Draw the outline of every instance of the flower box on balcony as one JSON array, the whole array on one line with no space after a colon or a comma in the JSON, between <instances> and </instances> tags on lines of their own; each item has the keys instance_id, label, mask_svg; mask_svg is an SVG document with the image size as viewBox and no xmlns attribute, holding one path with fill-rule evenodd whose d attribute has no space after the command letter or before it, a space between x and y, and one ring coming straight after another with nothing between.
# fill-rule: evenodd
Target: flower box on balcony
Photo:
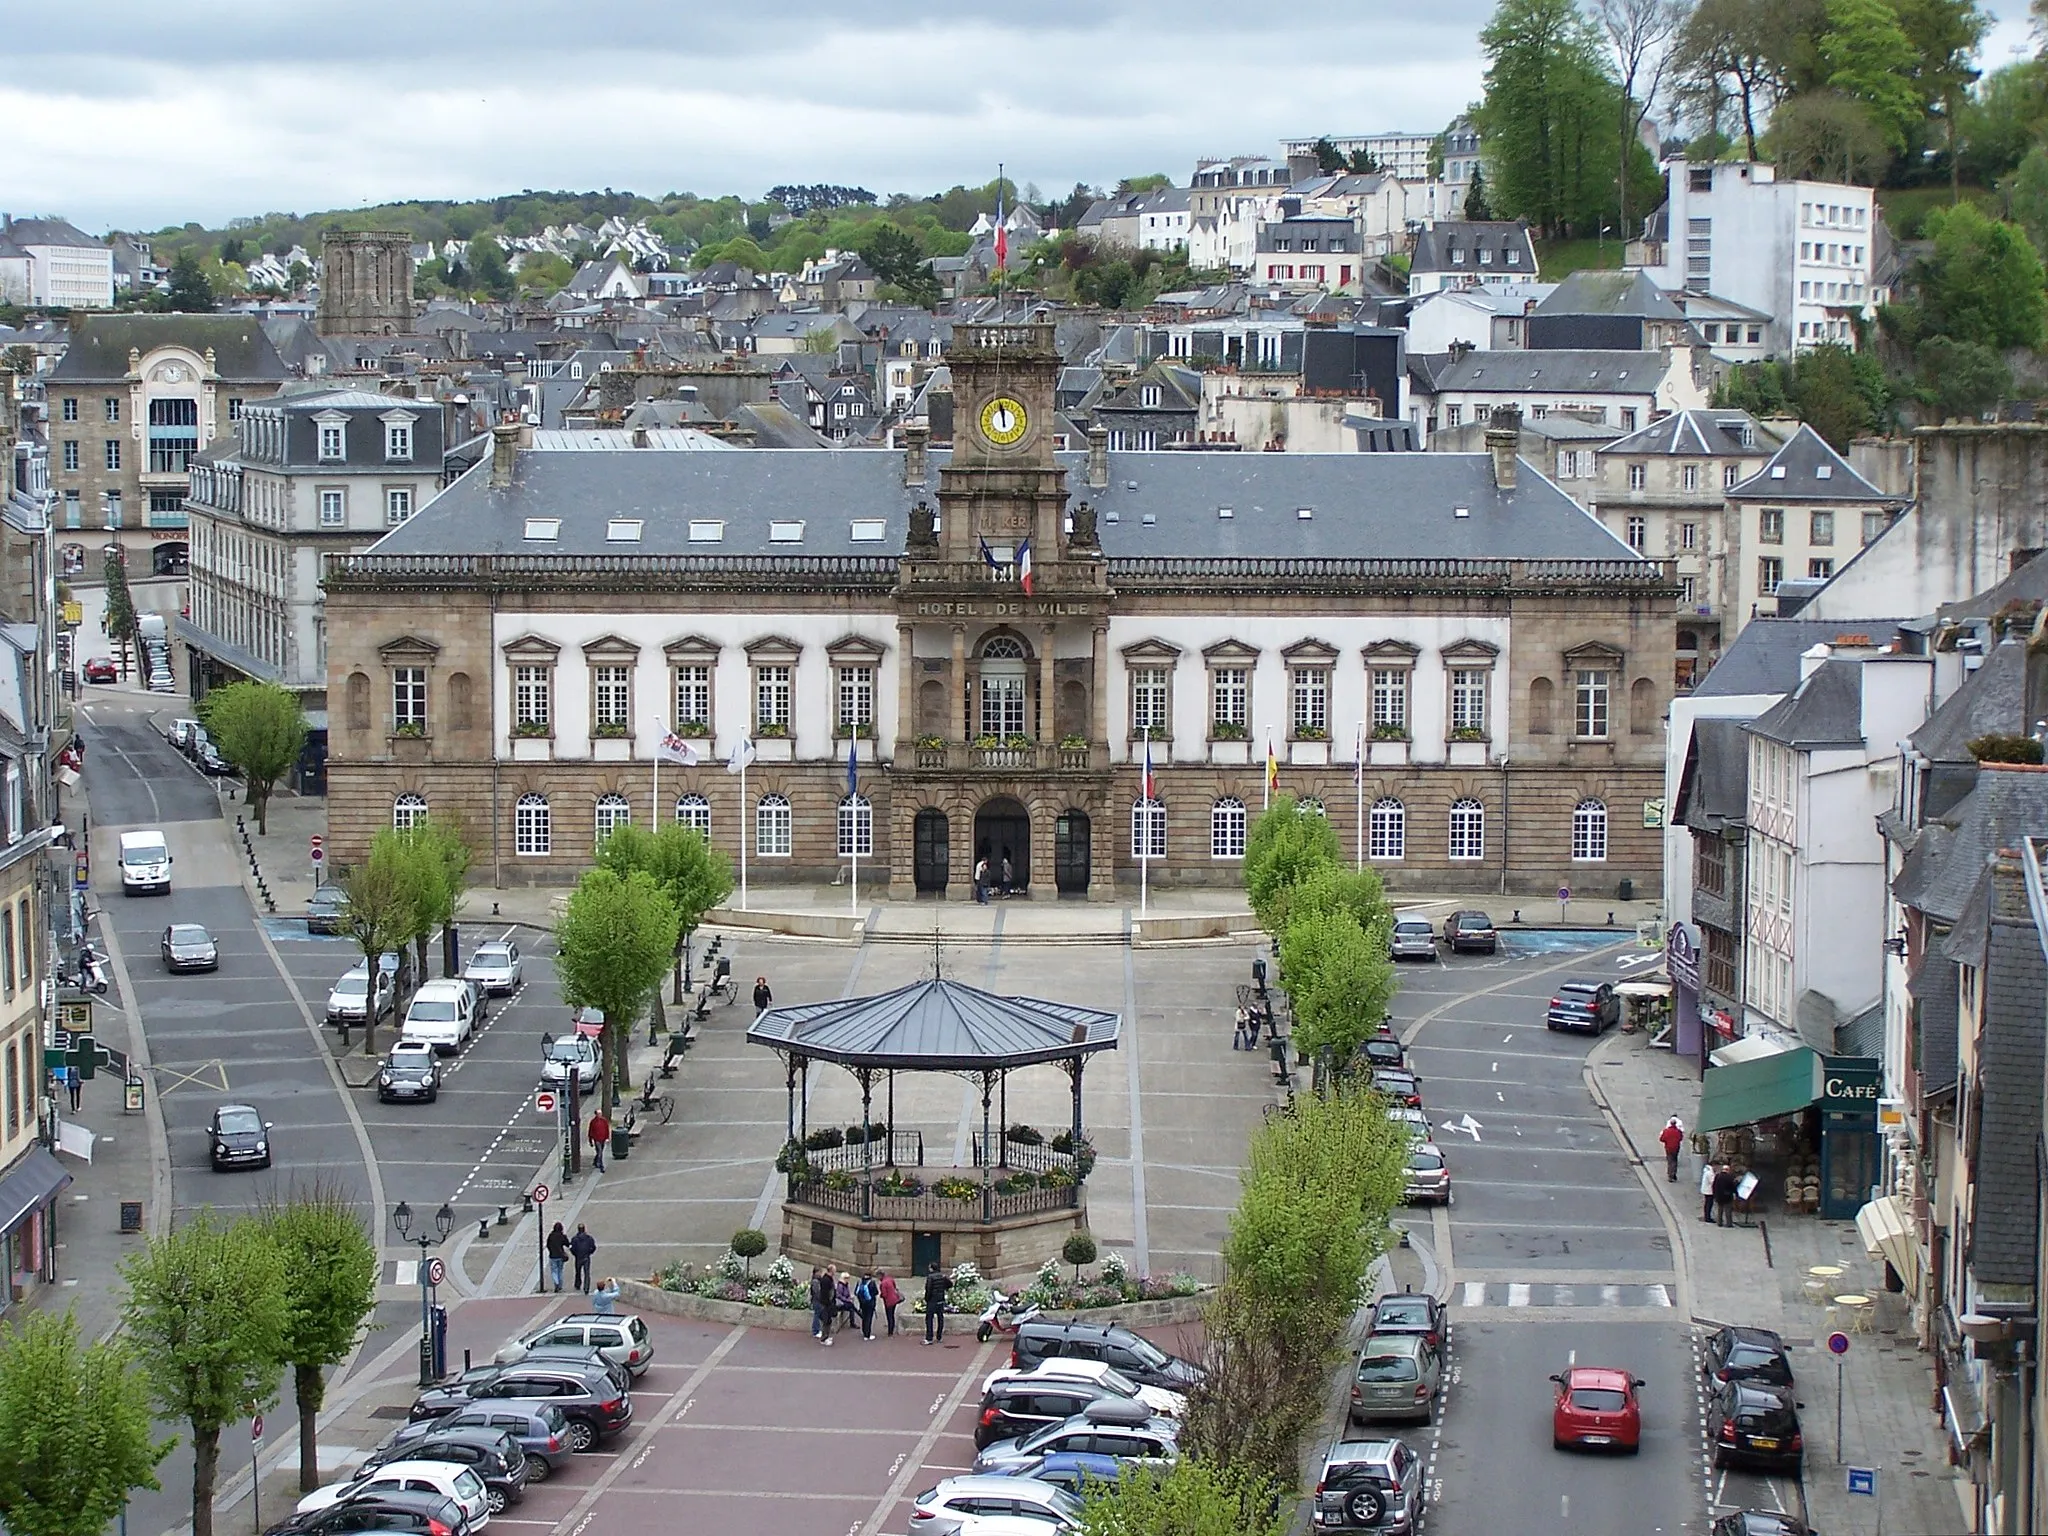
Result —
<instances>
[{"instance_id":1,"label":"flower box on balcony","mask_svg":"<svg viewBox=\"0 0 2048 1536\"><path fill-rule=\"evenodd\" d=\"M549 736L515 734L510 741L512 761L529 762L543 762L553 758L553 739Z\"/></svg>"},{"instance_id":2,"label":"flower box on balcony","mask_svg":"<svg viewBox=\"0 0 2048 1536\"><path fill-rule=\"evenodd\" d=\"M755 741L755 756L758 761L772 763L790 763L794 756L794 741L788 735L757 737Z\"/></svg>"},{"instance_id":3,"label":"flower box on balcony","mask_svg":"<svg viewBox=\"0 0 2048 1536\"><path fill-rule=\"evenodd\" d=\"M1288 760L1291 765L1303 767L1327 767L1330 761L1330 745L1327 739L1297 739L1290 742Z\"/></svg>"},{"instance_id":4,"label":"flower box on balcony","mask_svg":"<svg viewBox=\"0 0 2048 1536\"><path fill-rule=\"evenodd\" d=\"M1212 763L1217 765L1240 766L1247 765L1251 759L1251 743L1242 737L1212 739L1209 744L1209 756Z\"/></svg>"},{"instance_id":5,"label":"flower box on balcony","mask_svg":"<svg viewBox=\"0 0 2048 1536\"><path fill-rule=\"evenodd\" d=\"M1396 739L1375 738L1368 741L1367 746L1369 763L1376 766L1406 766L1410 759L1411 743L1406 737Z\"/></svg>"}]
</instances>

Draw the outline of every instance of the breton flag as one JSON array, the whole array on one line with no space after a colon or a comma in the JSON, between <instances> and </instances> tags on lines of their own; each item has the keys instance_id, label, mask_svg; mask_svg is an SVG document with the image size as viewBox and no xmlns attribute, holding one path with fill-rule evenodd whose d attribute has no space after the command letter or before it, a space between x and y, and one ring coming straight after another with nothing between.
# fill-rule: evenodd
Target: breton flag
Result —
<instances>
[{"instance_id":1,"label":"breton flag","mask_svg":"<svg viewBox=\"0 0 2048 1536\"><path fill-rule=\"evenodd\" d=\"M1269 735L1266 757L1265 783L1268 796L1277 790L1279 776L1277 758Z\"/></svg>"},{"instance_id":2,"label":"breton flag","mask_svg":"<svg viewBox=\"0 0 2048 1536\"><path fill-rule=\"evenodd\" d=\"M726 767L729 774L739 774L753 761L756 754L754 745L749 737L743 736L735 745L728 756Z\"/></svg>"},{"instance_id":3,"label":"breton flag","mask_svg":"<svg viewBox=\"0 0 2048 1536\"><path fill-rule=\"evenodd\" d=\"M1022 589L1027 596L1033 594L1033 579L1030 541L1027 537L1017 547L1015 559L1016 568Z\"/></svg>"},{"instance_id":4,"label":"breton flag","mask_svg":"<svg viewBox=\"0 0 2048 1536\"><path fill-rule=\"evenodd\" d=\"M1157 789L1152 760L1150 735L1148 730L1145 737L1141 789L1141 798L1148 802L1157 800Z\"/></svg>"},{"instance_id":5,"label":"breton flag","mask_svg":"<svg viewBox=\"0 0 2048 1536\"><path fill-rule=\"evenodd\" d=\"M1003 563L999 561L984 537L978 540L981 557L991 572L1001 573Z\"/></svg>"},{"instance_id":6,"label":"breton flag","mask_svg":"<svg viewBox=\"0 0 2048 1536\"><path fill-rule=\"evenodd\" d=\"M697 750L691 743L670 730L664 735L657 748L657 757L662 760L689 766L696 766L700 760Z\"/></svg>"}]
</instances>

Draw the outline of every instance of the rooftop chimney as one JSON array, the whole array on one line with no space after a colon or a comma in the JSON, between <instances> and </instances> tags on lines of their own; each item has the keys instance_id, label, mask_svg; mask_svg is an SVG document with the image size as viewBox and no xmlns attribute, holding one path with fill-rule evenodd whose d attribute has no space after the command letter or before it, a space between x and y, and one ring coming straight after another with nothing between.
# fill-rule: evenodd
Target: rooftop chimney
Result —
<instances>
[{"instance_id":1,"label":"rooftop chimney","mask_svg":"<svg viewBox=\"0 0 2048 1536\"><path fill-rule=\"evenodd\" d=\"M1100 426L1091 426L1087 433L1087 484L1092 488L1105 488L1109 484L1108 461L1108 430Z\"/></svg>"},{"instance_id":2,"label":"rooftop chimney","mask_svg":"<svg viewBox=\"0 0 2048 1536\"><path fill-rule=\"evenodd\" d=\"M926 483L928 471L929 426L912 422L904 426L904 458L903 477L906 486L918 486Z\"/></svg>"},{"instance_id":3,"label":"rooftop chimney","mask_svg":"<svg viewBox=\"0 0 2048 1536\"><path fill-rule=\"evenodd\" d=\"M521 425L516 421L495 424L492 430L493 439L490 482L493 489L508 488L512 482L521 433Z\"/></svg>"},{"instance_id":4,"label":"rooftop chimney","mask_svg":"<svg viewBox=\"0 0 2048 1536\"><path fill-rule=\"evenodd\" d=\"M1512 492L1517 486L1519 434L1521 421L1519 408L1504 405L1492 411L1484 438L1486 448L1491 456L1494 480L1499 490Z\"/></svg>"},{"instance_id":5,"label":"rooftop chimney","mask_svg":"<svg viewBox=\"0 0 2048 1536\"><path fill-rule=\"evenodd\" d=\"M1833 656L1832 648L1824 642L1817 643L1802 653L1800 657L1800 675L1802 682Z\"/></svg>"},{"instance_id":6,"label":"rooftop chimney","mask_svg":"<svg viewBox=\"0 0 2048 1536\"><path fill-rule=\"evenodd\" d=\"M632 446L636 449L644 449L650 446L649 436L647 427L643 424L635 426L632 430Z\"/></svg>"}]
</instances>

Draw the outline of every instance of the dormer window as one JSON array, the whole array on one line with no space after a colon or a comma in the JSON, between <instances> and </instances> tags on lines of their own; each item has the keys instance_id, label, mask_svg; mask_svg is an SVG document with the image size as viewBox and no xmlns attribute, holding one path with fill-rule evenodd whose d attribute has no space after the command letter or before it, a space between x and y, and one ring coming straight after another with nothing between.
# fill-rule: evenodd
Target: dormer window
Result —
<instances>
[{"instance_id":1,"label":"dormer window","mask_svg":"<svg viewBox=\"0 0 2048 1536\"><path fill-rule=\"evenodd\" d=\"M1160 405L1161 393L1158 385L1144 385L1141 390L1141 405L1145 408L1156 408Z\"/></svg>"},{"instance_id":2,"label":"dormer window","mask_svg":"<svg viewBox=\"0 0 2048 1536\"><path fill-rule=\"evenodd\" d=\"M525 519L523 537L529 541L556 541L559 537L561 519L535 517Z\"/></svg>"},{"instance_id":3,"label":"dormer window","mask_svg":"<svg viewBox=\"0 0 2048 1536\"><path fill-rule=\"evenodd\" d=\"M387 417L385 421L385 456L387 461L410 462L413 458L413 419L409 417L395 419Z\"/></svg>"},{"instance_id":4,"label":"dormer window","mask_svg":"<svg viewBox=\"0 0 2048 1536\"><path fill-rule=\"evenodd\" d=\"M318 421L318 457L321 462L340 462L346 458L346 436L344 419Z\"/></svg>"}]
</instances>

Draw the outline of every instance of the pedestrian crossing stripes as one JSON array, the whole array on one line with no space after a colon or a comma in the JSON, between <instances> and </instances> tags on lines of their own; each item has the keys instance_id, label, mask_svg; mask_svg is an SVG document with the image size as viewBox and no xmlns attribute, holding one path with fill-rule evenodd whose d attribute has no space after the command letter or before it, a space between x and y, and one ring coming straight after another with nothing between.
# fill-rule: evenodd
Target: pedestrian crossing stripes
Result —
<instances>
[{"instance_id":1,"label":"pedestrian crossing stripes","mask_svg":"<svg viewBox=\"0 0 2048 1536\"><path fill-rule=\"evenodd\" d=\"M1669 1286L1661 1283L1639 1284L1585 1284L1463 1281L1457 1304L1463 1309L1496 1308L1671 1308L1674 1304Z\"/></svg>"}]
</instances>

